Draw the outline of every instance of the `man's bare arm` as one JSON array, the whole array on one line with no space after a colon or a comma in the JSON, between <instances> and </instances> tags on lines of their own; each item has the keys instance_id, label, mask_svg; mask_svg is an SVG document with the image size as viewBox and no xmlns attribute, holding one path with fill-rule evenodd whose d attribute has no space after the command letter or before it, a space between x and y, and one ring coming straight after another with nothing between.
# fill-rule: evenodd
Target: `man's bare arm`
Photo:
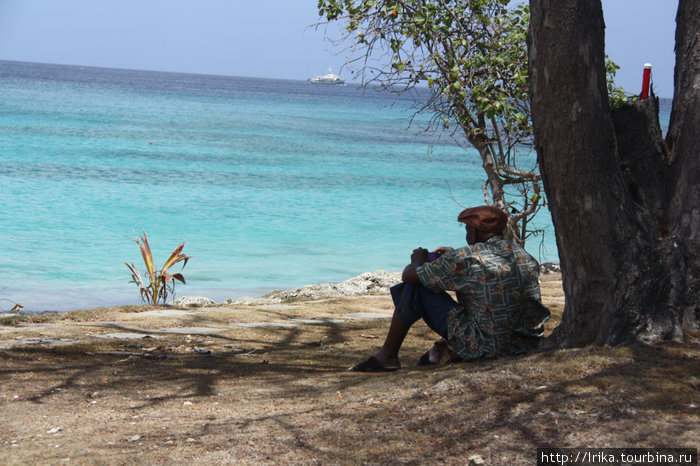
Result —
<instances>
[{"instance_id":1,"label":"man's bare arm","mask_svg":"<svg viewBox=\"0 0 700 466\"><path fill-rule=\"evenodd\" d=\"M428 261L428 250L424 248L418 248L413 251L411 258L411 263L406 266L402 274L402 280L404 283L415 284L419 284L420 282L416 271L417 267L423 264Z\"/></svg>"}]
</instances>

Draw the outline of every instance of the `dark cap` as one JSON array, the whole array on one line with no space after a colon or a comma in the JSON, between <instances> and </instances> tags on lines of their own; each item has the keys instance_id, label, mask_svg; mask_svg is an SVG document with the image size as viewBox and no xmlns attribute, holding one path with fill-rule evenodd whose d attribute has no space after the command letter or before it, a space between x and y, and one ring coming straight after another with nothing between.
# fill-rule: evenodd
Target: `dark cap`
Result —
<instances>
[{"instance_id":1,"label":"dark cap","mask_svg":"<svg viewBox=\"0 0 700 466\"><path fill-rule=\"evenodd\" d=\"M508 216L502 211L494 206L484 206L474 207L466 209L459 214L458 221L467 225L477 230L493 233L503 233L507 224Z\"/></svg>"}]
</instances>

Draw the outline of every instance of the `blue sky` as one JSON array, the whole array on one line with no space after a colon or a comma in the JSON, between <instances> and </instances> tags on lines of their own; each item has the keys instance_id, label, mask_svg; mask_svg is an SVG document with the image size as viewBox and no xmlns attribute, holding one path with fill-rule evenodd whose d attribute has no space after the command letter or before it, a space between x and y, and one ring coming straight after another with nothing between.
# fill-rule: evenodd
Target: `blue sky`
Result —
<instances>
[{"instance_id":1,"label":"blue sky","mask_svg":"<svg viewBox=\"0 0 700 466\"><path fill-rule=\"evenodd\" d=\"M0 59L37 62L273 78L304 79L326 72L330 65L338 72L345 61L345 56L324 39L323 31L307 27L318 20L315 0L0 0ZM677 0L603 0L607 28L606 35L607 53L623 68L618 72L617 83L630 92L639 92L643 63L652 62L655 89L658 95L670 97L673 93L674 37Z\"/></svg>"}]
</instances>

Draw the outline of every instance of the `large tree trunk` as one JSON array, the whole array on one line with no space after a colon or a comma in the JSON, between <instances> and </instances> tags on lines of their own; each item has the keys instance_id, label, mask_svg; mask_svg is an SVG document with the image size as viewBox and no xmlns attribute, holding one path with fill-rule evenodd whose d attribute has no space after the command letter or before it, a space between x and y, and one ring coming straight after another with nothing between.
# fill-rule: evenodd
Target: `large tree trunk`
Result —
<instances>
[{"instance_id":1,"label":"large tree trunk","mask_svg":"<svg viewBox=\"0 0 700 466\"><path fill-rule=\"evenodd\" d=\"M700 2L696 0L680 0L677 14L676 45L676 64L674 80L674 97L667 143L670 149L670 169L674 184L672 188L671 208L673 224L678 228L678 236L684 240L679 245L684 267L680 272L679 278L683 278L684 306L684 328L697 327L700 319L700 114Z\"/></svg>"},{"instance_id":2,"label":"large tree trunk","mask_svg":"<svg viewBox=\"0 0 700 466\"><path fill-rule=\"evenodd\" d=\"M698 284L700 273L699 243L700 207L697 146L698 112L698 1L680 1L678 37L677 48L684 44L685 52L678 49L674 106L668 152L658 125L658 103L654 97L612 114L608 104L605 69L603 13L600 0L531 0L530 47L529 51L531 103L539 164L554 224L562 270L566 304L563 319L549 341L561 347L592 343L615 344L683 338L683 329L697 328L699 303Z\"/></svg>"}]
</instances>

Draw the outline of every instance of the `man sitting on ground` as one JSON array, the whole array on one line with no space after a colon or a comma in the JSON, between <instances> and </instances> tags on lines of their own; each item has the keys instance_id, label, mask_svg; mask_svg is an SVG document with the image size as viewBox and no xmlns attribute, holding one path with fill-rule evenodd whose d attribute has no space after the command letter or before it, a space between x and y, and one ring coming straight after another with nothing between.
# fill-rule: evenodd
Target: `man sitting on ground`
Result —
<instances>
[{"instance_id":1,"label":"man sitting on ground","mask_svg":"<svg viewBox=\"0 0 700 466\"><path fill-rule=\"evenodd\" d=\"M392 287L391 292L395 307L389 330L382 348L367 360L354 366L349 370L363 372L384 372L398 370L401 365L397 354L411 325L421 318L443 338L419 359L419 365L440 364L452 355L463 360L470 360L523 353L536 346L543 336L543 324L550 318L550 312L540 303L539 266L535 259L514 242L503 238L508 216L499 209L488 205L466 209L458 215L458 221L466 224L468 246L455 249L442 247L434 251L440 257L430 262L428 249L414 249L410 263L403 271L401 284ZM456 303L446 291L455 291L457 298Z\"/></svg>"}]
</instances>

